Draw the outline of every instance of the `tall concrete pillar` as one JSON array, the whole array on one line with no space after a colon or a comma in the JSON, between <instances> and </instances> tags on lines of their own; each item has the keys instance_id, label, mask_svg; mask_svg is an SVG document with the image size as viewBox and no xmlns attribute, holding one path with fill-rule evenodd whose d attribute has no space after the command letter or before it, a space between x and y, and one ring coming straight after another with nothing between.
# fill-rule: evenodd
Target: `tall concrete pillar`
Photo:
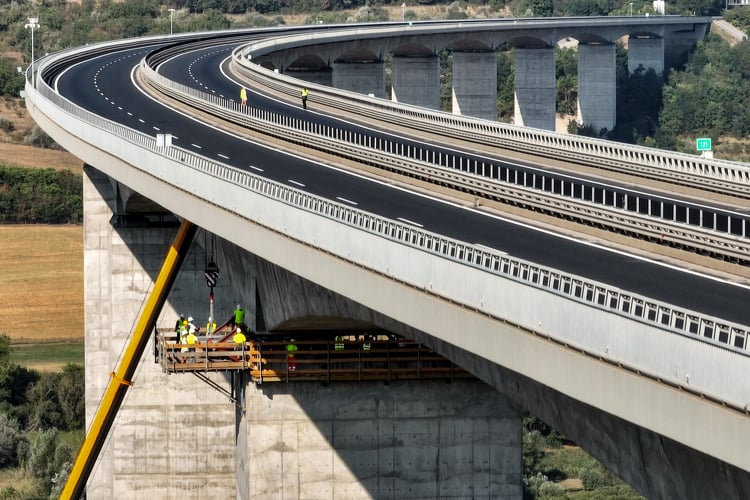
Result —
<instances>
[{"instance_id":1,"label":"tall concrete pillar","mask_svg":"<svg viewBox=\"0 0 750 500\"><path fill-rule=\"evenodd\" d=\"M556 122L556 74L554 48L514 48L515 75L514 124L554 131Z\"/></svg>"},{"instance_id":2,"label":"tall concrete pillar","mask_svg":"<svg viewBox=\"0 0 750 500\"><path fill-rule=\"evenodd\" d=\"M332 83L335 88L352 91L381 98L385 98L385 81L384 64L381 60L374 62L334 62L333 67Z\"/></svg>"},{"instance_id":3,"label":"tall concrete pillar","mask_svg":"<svg viewBox=\"0 0 750 500\"><path fill-rule=\"evenodd\" d=\"M497 62L495 50L491 51L474 51L468 52L454 51L453 56L452 109L453 114L473 117L490 120L497 120Z\"/></svg>"},{"instance_id":4,"label":"tall concrete pillar","mask_svg":"<svg viewBox=\"0 0 750 500\"><path fill-rule=\"evenodd\" d=\"M484 383L474 380L456 380L451 383L440 381L421 381L382 383L333 383L326 386L314 383L266 384L258 388L247 388L247 454L249 465L250 499L272 500L289 498L346 499L351 500L379 498L415 499L433 498L522 499L521 428L519 411L505 398Z\"/></svg>"},{"instance_id":5,"label":"tall concrete pillar","mask_svg":"<svg viewBox=\"0 0 750 500\"><path fill-rule=\"evenodd\" d=\"M436 56L426 57L416 57L394 56L392 62L392 94L391 99L395 102L414 105L436 110L440 110L440 83L439 60Z\"/></svg>"},{"instance_id":6,"label":"tall concrete pillar","mask_svg":"<svg viewBox=\"0 0 750 500\"><path fill-rule=\"evenodd\" d=\"M592 126L598 131L602 129L612 130L615 126L616 116L616 60L615 45L610 43L596 44L578 44L578 122L586 126Z\"/></svg>"},{"instance_id":7,"label":"tall concrete pillar","mask_svg":"<svg viewBox=\"0 0 750 500\"><path fill-rule=\"evenodd\" d=\"M235 406L227 401L227 397L192 376L166 375L154 361L153 341L144 353L129 390L90 478L87 490L88 498L162 498L178 495L191 498L233 498L235 494ZM118 192L125 192L99 171L87 166L84 170L84 254L86 417L89 426L103 393L145 300L152 287L177 228L133 223L112 216L119 212ZM185 261L159 321L161 327L173 327L178 313L193 315L199 321L206 321L208 308L207 299L208 291L202 273L206 256L198 244L194 244ZM228 387L228 382L222 374L210 374L217 384Z\"/></svg>"},{"instance_id":8,"label":"tall concrete pillar","mask_svg":"<svg viewBox=\"0 0 750 500\"><path fill-rule=\"evenodd\" d=\"M645 70L654 69L657 75L661 75L664 70L664 38L643 38L630 36L628 43L628 69L630 74L634 73L641 65Z\"/></svg>"}]
</instances>

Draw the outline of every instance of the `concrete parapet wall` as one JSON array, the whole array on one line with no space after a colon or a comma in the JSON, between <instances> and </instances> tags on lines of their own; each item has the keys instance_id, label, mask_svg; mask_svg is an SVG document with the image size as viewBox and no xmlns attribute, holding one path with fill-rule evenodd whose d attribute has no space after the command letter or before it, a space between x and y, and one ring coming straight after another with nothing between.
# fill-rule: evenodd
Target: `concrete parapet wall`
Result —
<instances>
[{"instance_id":1,"label":"concrete parapet wall","mask_svg":"<svg viewBox=\"0 0 750 500\"><path fill-rule=\"evenodd\" d=\"M507 399L479 381L421 382L342 384L274 384L247 391L250 498L264 499L299 498L333 499L408 498L441 498L506 499L521 498L521 433L519 413Z\"/></svg>"}]
</instances>

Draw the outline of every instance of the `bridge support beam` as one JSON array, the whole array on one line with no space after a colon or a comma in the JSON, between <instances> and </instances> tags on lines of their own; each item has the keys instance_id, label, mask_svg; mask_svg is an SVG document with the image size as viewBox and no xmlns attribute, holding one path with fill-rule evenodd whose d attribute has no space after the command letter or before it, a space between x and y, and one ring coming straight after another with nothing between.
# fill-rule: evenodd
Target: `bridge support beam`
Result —
<instances>
[{"instance_id":1,"label":"bridge support beam","mask_svg":"<svg viewBox=\"0 0 750 500\"><path fill-rule=\"evenodd\" d=\"M556 123L556 73L554 48L514 48L515 74L514 124L554 131Z\"/></svg>"},{"instance_id":2,"label":"bridge support beam","mask_svg":"<svg viewBox=\"0 0 750 500\"><path fill-rule=\"evenodd\" d=\"M316 498L368 499L373 498L432 498L521 499L521 441L520 414L506 399L484 383L474 380L461 380L448 383L441 381L404 381L387 384L373 382L357 384L333 383L327 386L312 383L270 384L248 390L247 447L249 487L249 499Z\"/></svg>"},{"instance_id":3,"label":"bridge support beam","mask_svg":"<svg viewBox=\"0 0 750 500\"><path fill-rule=\"evenodd\" d=\"M333 65L332 85L336 88L356 92L367 95L371 94L376 97L385 98L385 81L384 64L382 61L366 62L344 62L336 61Z\"/></svg>"},{"instance_id":4,"label":"bridge support beam","mask_svg":"<svg viewBox=\"0 0 750 500\"><path fill-rule=\"evenodd\" d=\"M646 38L630 37L628 43L628 70L632 75L641 65L645 70L652 69L660 76L664 71L664 39L653 37Z\"/></svg>"},{"instance_id":5,"label":"bridge support beam","mask_svg":"<svg viewBox=\"0 0 750 500\"><path fill-rule=\"evenodd\" d=\"M439 60L436 56L424 57L414 57L394 56L392 62L392 101L401 103L414 105L436 110L440 109Z\"/></svg>"},{"instance_id":6,"label":"bridge support beam","mask_svg":"<svg viewBox=\"0 0 750 500\"><path fill-rule=\"evenodd\" d=\"M497 121L497 57L495 51L472 51L468 52L454 51L453 56L452 109L453 114L473 117L490 120Z\"/></svg>"},{"instance_id":7,"label":"bridge support beam","mask_svg":"<svg viewBox=\"0 0 750 500\"><path fill-rule=\"evenodd\" d=\"M587 126L592 126L598 132L602 129L612 130L615 126L616 114L616 68L615 45L610 43L602 44L590 44L578 43L578 123Z\"/></svg>"}]
</instances>

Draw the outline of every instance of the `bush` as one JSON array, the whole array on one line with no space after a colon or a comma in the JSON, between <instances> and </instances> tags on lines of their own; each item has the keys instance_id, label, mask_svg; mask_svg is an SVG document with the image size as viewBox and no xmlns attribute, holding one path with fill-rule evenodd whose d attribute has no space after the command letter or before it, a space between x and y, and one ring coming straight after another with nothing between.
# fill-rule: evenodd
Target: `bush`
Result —
<instances>
[{"instance_id":1,"label":"bush","mask_svg":"<svg viewBox=\"0 0 750 500\"><path fill-rule=\"evenodd\" d=\"M14 123L5 118L0 118L0 130L1 130L7 133L13 132L15 129Z\"/></svg>"},{"instance_id":2,"label":"bush","mask_svg":"<svg viewBox=\"0 0 750 500\"><path fill-rule=\"evenodd\" d=\"M601 487L605 483L604 478L600 471L599 471L594 468L590 468L583 471L580 478L583 484L585 490L589 491L593 491Z\"/></svg>"},{"instance_id":3,"label":"bush","mask_svg":"<svg viewBox=\"0 0 750 500\"><path fill-rule=\"evenodd\" d=\"M5 413L0 413L0 468L15 467L18 463L18 445L21 440L21 434L20 427L17 421Z\"/></svg>"}]
</instances>

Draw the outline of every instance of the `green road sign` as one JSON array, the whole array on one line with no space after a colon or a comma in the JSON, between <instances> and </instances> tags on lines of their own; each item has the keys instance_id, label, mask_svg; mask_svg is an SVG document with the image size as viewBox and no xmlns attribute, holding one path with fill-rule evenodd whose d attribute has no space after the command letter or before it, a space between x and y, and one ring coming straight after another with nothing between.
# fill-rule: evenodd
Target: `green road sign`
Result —
<instances>
[{"instance_id":1,"label":"green road sign","mask_svg":"<svg viewBox=\"0 0 750 500\"><path fill-rule=\"evenodd\" d=\"M712 139L710 138L700 138L696 139L696 147L697 151L711 151L712 147Z\"/></svg>"}]
</instances>

